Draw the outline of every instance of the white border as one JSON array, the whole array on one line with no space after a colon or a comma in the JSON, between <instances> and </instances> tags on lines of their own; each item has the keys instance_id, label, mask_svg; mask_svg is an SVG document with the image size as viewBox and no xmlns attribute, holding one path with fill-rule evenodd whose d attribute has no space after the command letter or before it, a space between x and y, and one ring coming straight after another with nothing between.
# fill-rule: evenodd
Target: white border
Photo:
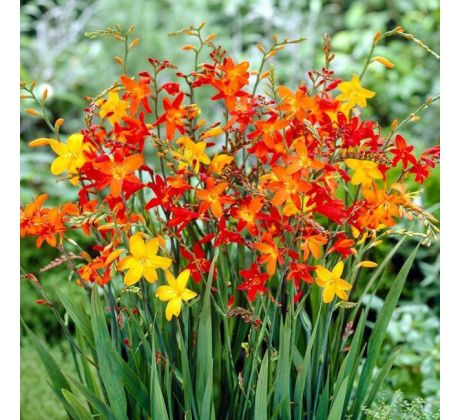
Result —
<instances>
[{"instance_id":1,"label":"white border","mask_svg":"<svg viewBox=\"0 0 460 420\"><path fill-rule=\"evenodd\" d=\"M460 174L458 170L460 165L459 104L459 60L460 56L458 24L460 13L459 3L455 1L441 0L441 159L441 218L442 222L441 243L441 411L443 420L460 419L459 397L458 392L460 376L459 364L460 274L458 266L460 247L458 243L460 236ZM1 75L1 113L2 129L0 142L3 159L0 166L1 192L1 207L2 247L1 296L0 312L2 327L0 351L1 371L2 418L19 418L20 397L19 352L19 241L18 216L19 192L19 2L3 2L0 20L3 35Z\"/></svg>"},{"instance_id":2,"label":"white border","mask_svg":"<svg viewBox=\"0 0 460 420\"><path fill-rule=\"evenodd\" d=\"M19 2L2 2L0 18L0 26L2 34L2 56L0 70L0 91L1 97L0 104L1 126L1 162L0 166L1 194L0 206L1 214L0 223L2 227L1 241L1 262L2 268L0 278L1 285L0 308L1 331L0 358L1 386L0 390L2 419L19 419L20 409L20 351L19 301L20 297L19 270L19 179L20 175L19 168L19 84L20 72L19 43L20 33L19 29L20 15Z\"/></svg>"},{"instance_id":3,"label":"white border","mask_svg":"<svg viewBox=\"0 0 460 420\"><path fill-rule=\"evenodd\" d=\"M460 14L460 7L457 1L441 0L441 181L441 337L441 419L446 420L456 420L460 418L459 397L458 393L460 376L459 361L460 280L459 263L460 258L458 241L460 237L459 220L460 208L459 191L460 174L457 172L460 164L459 106L459 90L460 81L458 75L460 63L458 21Z\"/></svg>"}]
</instances>

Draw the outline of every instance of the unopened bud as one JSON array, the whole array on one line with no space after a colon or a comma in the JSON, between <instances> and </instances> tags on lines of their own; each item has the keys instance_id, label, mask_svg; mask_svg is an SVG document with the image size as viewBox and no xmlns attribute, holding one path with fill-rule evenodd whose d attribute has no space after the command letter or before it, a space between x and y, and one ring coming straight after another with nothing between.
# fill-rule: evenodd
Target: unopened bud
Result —
<instances>
[{"instance_id":1,"label":"unopened bud","mask_svg":"<svg viewBox=\"0 0 460 420\"><path fill-rule=\"evenodd\" d=\"M52 139L46 138L38 138L29 142L28 146L31 147L39 147L47 145L49 145Z\"/></svg>"},{"instance_id":2,"label":"unopened bud","mask_svg":"<svg viewBox=\"0 0 460 420\"><path fill-rule=\"evenodd\" d=\"M185 51L192 51L190 50L196 51L196 47L190 44L189 44L182 46L182 48L181 49Z\"/></svg>"},{"instance_id":3,"label":"unopened bud","mask_svg":"<svg viewBox=\"0 0 460 420\"><path fill-rule=\"evenodd\" d=\"M133 48L139 44L140 40L140 38L135 38L135 39L130 42L132 43L130 43L128 48L130 49Z\"/></svg>"},{"instance_id":4,"label":"unopened bud","mask_svg":"<svg viewBox=\"0 0 460 420\"><path fill-rule=\"evenodd\" d=\"M30 115L35 116L41 116L42 114L37 111L38 110L32 109L27 108L27 109L23 110Z\"/></svg>"},{"instance_id":5,"label":"unopened bud","mask_svg":"<svg viewBox=\"0 0 460 420\"><path fill-rule=\"evenodd\" d=\"M261 73L260 78L261 80L266 78L270 75L270 71L264 71L266 72Z\"/></svg>"},{"instance_id":6,"label":"unopened bud","mask_svg":"<svg viewBox=\"0 0 460 420\"><path fill-rule=\"evenodd\" d=\"M388 68L390 69L394 68L394 64L389 60L385 58L380 56L375 56L377 57L373 57L371 61L376 61Z\"/></svg>"},{"instance_id":7,"label":"unopened bud","mask_svg":"<svg viewBox=\"0 0 460 420\"><path fill-rule=\"evenodd\" d=\"M370 261L362 261L357 264L358 267L370 268L374 268L378 266L378 264L374 262Z\"/></svg>"},{"instance_id":8,"label":"unopened bud","mask_svg":"<svg viewBox=\"0 0 460 420\"><path fill-rule=\"evenodd\" d=\"M124 61L121 57L117 56L115 56L114 59L114 61L118 64L123 66L124 65Z\"/></svg>"},{"instance_id":9,"label":"unopened bud","mask_svg":"<svg viewBox=\"0 0 460 420\"><path fill-rule=\"evenodd\" d=\"M265 53L266 51L265 47L261 44L259 43L256 45L260 52Z\"/></svg>"},{"instance_id":10,"label":"unopened bud","mask_svg":"<svg viewBox=\"0 0 460 420\"><path fill-rule=\"evenodd\" d=\"M58 118L60 119L57 119L54 126L56 130L60 130L59 129L64 123L64 119L62 118Z\"/></svg>"},{"instance_id":11,"label":"unopened bud","mask_svg":"<svg viewBox=\"0 0 460 420\"><path fill-rule=\"evenodd\" d=\"M223 129L220 127L214 127L202 133L201 138L202 139L204 139L217 136L223 133Z\"/></svg>"},{"instance_id":12,"label":"unopened bud","mask_svg":"<svg viewBox=\"0 0 460 420\"><path fill-rule=\"evenodd\" d=\"M46 101L46 100L48 97L48 90L49 89L45 88L42 94L42 101Z\"/></svg>"}]
</instances>

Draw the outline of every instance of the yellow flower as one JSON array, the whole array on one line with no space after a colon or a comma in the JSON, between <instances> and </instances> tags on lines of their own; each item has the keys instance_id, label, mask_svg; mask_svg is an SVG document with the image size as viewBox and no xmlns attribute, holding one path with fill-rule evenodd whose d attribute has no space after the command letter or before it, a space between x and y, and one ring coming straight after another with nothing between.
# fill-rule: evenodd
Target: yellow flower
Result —
<instances>
[{"instance_id":1,"label":"yellow flower","mask_svg":"<svg viewBox=\"0 0 460 420\"><path fill-rule=\"evenodd\" d=\"M163 301L168 301L166 308L166 318L169 322L174 314L177 318L180 313L182 300L186 302L198 295L185 287L190 276L190 270L186 269L180 273L176 280L170 272L166 272L167 282L168 280L168 286L159 286L156 293L156 297Z\"/></svg>"},{"instance_id":2,"label":"yellow flower","mask_svg":"<svg viewBox=\"0 0 460 420\"><path fill-rule=\"evenodd\" d=\"M357 185L361 184L365 186L371 185L373 179L382 179L383 175L378 168L377 163L370 161L366 160L352 159L346 159L345 161L346 165L355 171L352 177L351 182L352 185Z\"/></svg>"},{"instance_id":3,"label":"yellow flower","mask_svg":"<svg viewBox=\"0 0 460 420\"><path fill-rule=\"evenodd\" d=\"M126 110L130 104L128 102L119 99L118 93L111 91L108 95L108 99L99 101L98 104L102 104L100 110L100 116L103 120L107 115L109 120L112 125L113 125L127 115Z\"/></svg>"},{"instance_id":4,"label":"yellow flower","mask_svg":"<svg viewBox=\"0 0 460 420\"><path fill-rule=\"evenodd\" d=\"M158 279L156 271L158 269L166 269L171 265L172 261L171 259L157 255L159 246L159 240L154 238L145 243L140 234L134 234L129 240L129 250L131 255L126 257L119 263L118 267L119 271L129 269L124 279L125 285L132 285L138 282L142 276L149 282L152 283Z\"/></svg>"},{"instance_id":5,"label":"yellow flower","mask_svg":"<svg viewBox=\"0 0 460 420\"><path fill-rule=\"evenodd\" d=\"M226 154L218 154L213 157L209 170L210 172L214 172L219 175L221 175L224 167L229 164L234 160L234 157Z\"/></svg>"},{"instance_id":6,"label":"yellow flower","mask_svg":"<svg viewBox=\"0 0 460 420\"><path fill-rule=\"evenodd\" d=\"M346 290L350 290L352 288L351 284L344 280L340 278L343 272L344 264L341 260L335 266L331 272L324 267L320 265L316 266L316 272L317 276L316 281L319 286L324 289L323 292L323 303L330 303L336 294L340 299L347 301L348 297Z\"/></svg>"},{"instance_id":7,"label":"yellow flower","mask_svg":"<svg viewBox=\"0 0 460 420\"><path fill-rule=\"evenodd\" d=\"M183 149L183 154L177 153L174 155L178 158L190 166L193 167L195 172L198 172L200 167L200 163L207 165L211 163L210 159L204 151L206 147L206 143L202 142L196 143L189 138L184 136L185 137L180 137L177 141L178 144L182 145Z\"/></svg>"},{"instance_id":8,"label":"yellow flower","mask_svg":"<svg viewBox=\"0 0 460 420\"><path fill-rule=\"evenodd\" d=\"M337 100L344 102L341 107L341 109L347 116L352 107L353 108L356 104L357 105L363 108L367 106L367 99L373 98L375 96L375 92L369 90L362 87L358 76L354 74L351 81L343 82L338 85L338 89L343 93L336 97Z\"/></svg>"},{"instance_id":9,"label":"yellow flower","mask_svg":"<svg viewBox=\"0 0 460 420\"><path fill-rule=\"evenodd\" d=\"M69 136L66 144L54 139L49 139L49 144L52 149L58 156L52 163L50 168L52 175L58 175L67 170L68 173L73 175L77 174L78 170L85 162L84 151L88 151L92 148L89 143L83 143L83 135L78 133ZM73 176L70 180L71 183L75 185L78 183L78 176Z\"/></svg>"}]
</instances>

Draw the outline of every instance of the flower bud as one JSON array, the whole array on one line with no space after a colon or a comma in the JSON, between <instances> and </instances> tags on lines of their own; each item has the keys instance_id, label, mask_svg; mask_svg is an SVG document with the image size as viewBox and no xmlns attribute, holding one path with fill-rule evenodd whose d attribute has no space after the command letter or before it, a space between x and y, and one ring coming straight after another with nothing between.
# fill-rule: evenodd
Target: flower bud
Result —
<instances>
[{"instance_id":1,"label":"flower bud","mask_svg":"<svg viewBox=\"0 0 460 420\"><path fill-rule=\"evenodd\" d=\"M29 142L28 146L31 147L39 147L47 145L49 145L52 139L46 138L38 138Z\"/></svg>"},{"instance_id":2,"label":"flower bud","mask_svg":"<svg viewBox=\"0 0 460 420\"><path fill-rule=\"evenodd\" d=\"M38 112L38 111L34 109L28 109L30 108L23 110L30 115L35 116L42 116L42 114Z\"/></svg>"},{"instance_id":3,"label":"flower bud","mask_svg":"<svg viewBox=\"0 0 460 420\"><path fill-rule=\"evenodd\" d=\"M58 118L60 119L57 119L54 126L56 130L60 130L59 129L64 123L64 119L62 118Z\"/></svg>"},{"instance_id":4,"label":"flower bud","mask_svg":"<svg viewBox=\"0 0 460 420\"><path fill-rule=\"evenodd\" d=\"M373 57L371 61L373 62L376 61L388 68L390 69L394 68L394 64L389 60L385 58L380 56L375 56L377 57Z\"/></svg>"},{"instance_id":5,"label":"flower bud","mask_svg":"<svg viewBox=\"0 0 460 420\"><path fill-rule=\"evenodd\" d=\"M374 262L370 261L362 261L357 264L357 267L372 268L374 268L378 266L378 264Z\"/></svg>"},{"instance_id":6,"label":"flower bud","mask_svg":"<svg viewBox=\"0 0 460 420\"><path fill-rule=\"evenodd\" d=\"M207 43L214 39L216 36L217 35L213 33L213 34L208 35L204 41L204 43Z\"/></svg>"},{"instance_id":7,"label":"flower bud","mask_svg":"<svg viewBox=\"0 0 460 420\"><path fill-rule=\"evenodd\" d=\"M135 39L130 42L132 43L130 43L128 48L131 49L138 45L140 41L140 38L135 38Z\"/></svg>"},{"instance_id":8,"label":"flower bud","mask_svg":"<svg viewBox=\"0 0 460 420\"><path fill-rule=\"evenodd\" d=\"M124 61L121 57L117 56L115 56L114 59L114 61L118 64L123 66L124 65Z\"/></svg>"},{"instance_id":9,"label":"flower bud","mask_svg":"<svg viewBox=\"0 0 460 420\"><path fill-rule=\"evenodd\" d=\"M182 46L182 48L181 49L185 51L189 51L194 50L192 51L197 51L196 47L190 44L189 44Z\"/></svg>"}]
</instances>

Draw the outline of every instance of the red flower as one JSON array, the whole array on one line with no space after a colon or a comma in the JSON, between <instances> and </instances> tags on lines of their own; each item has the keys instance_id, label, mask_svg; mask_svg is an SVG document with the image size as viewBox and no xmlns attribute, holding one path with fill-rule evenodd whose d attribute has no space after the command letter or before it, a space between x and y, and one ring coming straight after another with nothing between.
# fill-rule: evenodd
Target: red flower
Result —
<instances>
[{"instance_id":1,"label":"red flower","mask_svg":"<svg viewBox=\"0 0 460 420\"><path fill-rule=\"evenodd\" d=\"M313 279L310 272L315 270L315 266L310 266L302 263L290 262L290 271L287 277L287 281L293 279L295 283L296 288L298 288L301 281L311 284L313 283Z\"/></svg>"},{"instance_id":2,"label":"red flower","mask_svg":"<svg viewBox=\"0 0 460 420\"><path fill-rule=\"evenodd\" d=\"M392 162L392 166L396 166L399 161L401 160L403 164L404 169L406 169L409 162L414 165L417 163L416 159L411 152L415 147L407 144L405 140L402 136L398 134L395 139L395 148L388 150L395 155Z\"/></svg>"},{"instance_id":3,"label":"red flower","mask_svg":"<svg viewBox=\"0 0 460 420\"><path fill-rule=\"evenodd\" d=\"M259 272L257 264L253 263L249 269L244 269L240 271L240 275L246 280L236 288L239 290L246 290L248 293L248 297L249 301L253 302L258 292L259 293L263 294L269 290L265 287L265 283L269 280L269 274Z\"/></svg>"},{"instance_id":4,"label":"red flower","mask_svg":"<svg viewBox=\"0 0 460 420\"><path fill-rule=\"evenodd\" d=\"M353 248L354 242L353 240L348 238L343 232L339 232L336 236L336 240L332 246L327 253L328 254L334 252L339 253L345 258L351 255L356 253L356 250Z\"/></svg>"}]
</instances>

